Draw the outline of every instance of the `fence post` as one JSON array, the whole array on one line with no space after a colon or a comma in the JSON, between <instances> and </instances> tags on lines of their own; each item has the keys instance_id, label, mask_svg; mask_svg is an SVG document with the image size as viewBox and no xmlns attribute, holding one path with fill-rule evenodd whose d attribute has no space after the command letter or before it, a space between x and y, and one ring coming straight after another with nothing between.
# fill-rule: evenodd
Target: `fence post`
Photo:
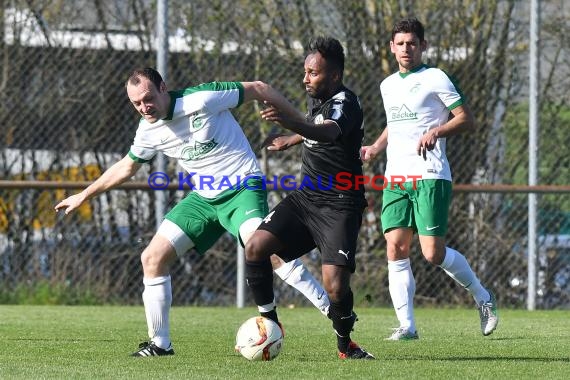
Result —
<instances>
[{"instance_id":1,"label":"fence post","mask_svg":"<svg viewBox=\"0 0 570 380\"><path fill-rule=\"evenodd\" d=\"M159 0L157 4L157 30L156 45L157 53L156 57L157 63L157 70L163 78L163 79L167 84L168 70L168 54L169 50L168 37L168 0ZM165 214L166 205L167 201L166 196L166 191L155 191L155 220L157 230L161 223ZM156 171L166 173L166 158L163 153L159 152L156 157L155 163Z\"/></svg>"},{"instance_id":2,"label":"fence post","mask_svg":"<svg viewBox=\"0 0 570 380\"><path fill-rule=\"evenodd\" d=\"M539 103L538 99L539 63L540 43L539 39L540 7L538 0L531 0L530 25L530 39L529 76L530 80L529 89L529 176L528 181L530 186L535 186L538 182L538 132L539 126L538 111ZM527 306L527 310L535 310L536 306L537 282L537 199L538 195L535 193L529 193L528 198L528 281Z\"/></svg>"},{"instance_id":3,"label":"fence post","mask_svg":"<svg viewBox=\"0 0 570 380\"><path fill-rule=\"evenodd\" d=\"M245 304L245 257L244 250L240 243L238 238L237 245L236 253L237 271L236 298L236 304L237 308L243 308Z\"/></svg>"}]
</instances>

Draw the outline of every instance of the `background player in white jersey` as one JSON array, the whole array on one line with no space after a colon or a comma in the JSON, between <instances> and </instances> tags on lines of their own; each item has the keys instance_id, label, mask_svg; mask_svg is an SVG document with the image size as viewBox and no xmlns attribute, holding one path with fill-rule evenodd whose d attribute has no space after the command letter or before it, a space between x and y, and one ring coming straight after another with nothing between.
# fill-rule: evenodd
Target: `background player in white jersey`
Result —
<instances>
[{"instance_id":1,"label":"background player in white jersey","mask_svg":"<svg viewBox=\"0 0 570 380\"><path fill-rule=\"evenodd\" d=\"M387 340L409 340L418 338L413 310L413 299L415 292L415 282L410 263L410 247L414 232L417 232L423 256L431 263L439 266L451 277L470 292L478 305L482 333L486 336L494 331L498 323L495 296L483 287L464 256L457 251L446 246L445 239L448 221L448 210L451 198L451 175L446 153L446 137L467 131L473 127L474 122L472 114L458 88L443 71L422 64L422 55L427 47L423 25L416 19L405 19L396 23L392 32L390 47L399 65L399 71L382 81L380 88L387 118L387 126L373 145L362 147L363 160L370 160L383 150L387 150L387 164L385 177L403 176L409 179L421 177L417 182L409 180L402 187L389 185L384 189L381 221L387 244L389 279L389 290L400 325ZM454 117L449 118L450 111Z\"/></svg>"},{"instance_id":2,"label":"background player in white jersey","mask_svg":"<svg viewBox=\"0 0 570 380\"><path fill-rule=\"evenodd\" d=\"M198 182L193 190L169 212L141 256L144 275L143 299L150 341L142 343L133 356L157 356L174 354L170 338L169 313L172 301L170 267L177 257L193 247L203 255L226 230L245 244L267 213L267 193L261 185L261 172L256 158L241 128L229 110L251 100L275 102L289 112L298 113L287 100L270 86L262 82L213 82L177 91L168 91L165 83L159 73L152 68L136 69L126 81L127 94L133 106L142 116L132 145L127 155L104 172L102 176L81 192L63 200L55 206L56 210L64 209L67 215L87 200L126 181L134 175L144 162L148 162L159 152L176 159ZM276 271L280 277L300 291L327 316L328 297L320 285L298 260L285 263L274 259ZM210 179L206 186L199 185L201 176ZM245 177L251 177L246 184L242 183Z\"/></svg>"}]
</instances>

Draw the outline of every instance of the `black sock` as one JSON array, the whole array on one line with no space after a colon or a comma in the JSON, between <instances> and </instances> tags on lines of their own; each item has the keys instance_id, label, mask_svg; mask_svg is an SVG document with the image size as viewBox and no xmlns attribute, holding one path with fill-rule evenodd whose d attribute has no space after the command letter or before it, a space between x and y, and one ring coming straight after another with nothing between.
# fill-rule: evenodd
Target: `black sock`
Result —
<instances>
[{"instance_id":1,"label":"black sock","mask_svg":"<svg viewBox=\"0 0 570 380\"><path fill-rule=\"evenodd\" d=\"M356 319L355 315L353 312L353 292L350 290L339 302L331 302L329 310L329 317L333 323L333 327L337 336L337 345L340 352L346 352L349 344L351 340L350 335Z\"/></svg>"},{"instance_id":2,"label":"black sock","mask_svg":"<svg viewBox=\"0 0 570 380\"><path fill-rule=\"evenodd\" d=\"M251 290L255 302L258 306L270 304L274 301L273 282L273 271L270 259L267 259L263 261L245 261L245 272L248 286Z\"/></svg>"},{"instance_id":3,"label":"black sock","mask_svg":"<svg viewBox=\"0 0 570 380\"><path fill-rule=\"evenodd\" d=\"M337 335L337 347L339 351L339 352L346 353L348 349L349 344L351 340L350 336L344 337Z\"/></svg>"}]
</instances>

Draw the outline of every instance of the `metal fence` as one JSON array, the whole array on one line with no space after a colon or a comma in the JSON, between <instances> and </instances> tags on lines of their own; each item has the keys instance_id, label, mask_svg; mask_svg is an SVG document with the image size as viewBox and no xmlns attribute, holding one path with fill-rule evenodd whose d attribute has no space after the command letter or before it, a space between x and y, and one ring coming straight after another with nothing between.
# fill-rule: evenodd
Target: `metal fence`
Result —
<instances>
[{"instance_id":1,"label":"metal fence","mask_svg":"<svg viewBox=\"0 0 570 380\"><path fill-rule=\"evenodd\" d=\"M45 288L54 303L97 302L140 303L142 276L139 254L155 231L154 201L158 193L134 186L108 192L85 205L72 216L63 217L52 211L56 202L77 189L40 186L29 181L91 181L128 151L139 118L125 96L123 83L133 67L156 66L156 1L4 1L0 2L0 105L0 302L15 302ZM304 43L315 34L332 34L343 42L346 52L345 84L360 95L365 112L365 144L373 141L386 123L378 83L397 68L388 48L391 27L398 18L414 14L425 23L428 43L427 62L454 73L477 118L476 132L448 139L448 148L455 184L475 187L456 186L450 217L449 244L464 253L484 283L495 289L502 306L524 307L527 300L527 194L522 187L515 191L498 191L490 185L526 185L528 180L529 6L523 1L387 1L298 1L172 0L168 2L169 48L167 75L169 88L174 89L214 80L262 80L272 84L303 110L305 97L301 84ZM539 104L540 126L538 146L539 184L550 186L538 194L538 229L537 308L570 308L570 154L570 116L568 47L569 8L565 1L542 1ZM172 273L175 304L232 305L236 298L236 242L227 234L203 257L192 251L180 258ZM380 192L368 191L369 205L362 228L354 282L355 299L358 305L389 305L385 245L379 224ZM234 111L268 175L290 174L299 172L299 148L273 154L257 149L265 136L276 128L258 119L256 105L247 104ZM473 303L469 296L437 268L426 264L415 245L412 260L417 283L417 304L452 305ZM277 296L281 304L306 305L306 300L276 279ZM382 174L386 158L382 157L364 168L368 174ZM319 256L315 251L303 258L319 278ZM167 190L167 207L184 197L183 191ZM133 180L144 183L154 168L149 164ZM173 161L166 168L173 176L180 170ZM284 194L276 191L269 195L274 205Z\"/></svg>"}]
</instances>

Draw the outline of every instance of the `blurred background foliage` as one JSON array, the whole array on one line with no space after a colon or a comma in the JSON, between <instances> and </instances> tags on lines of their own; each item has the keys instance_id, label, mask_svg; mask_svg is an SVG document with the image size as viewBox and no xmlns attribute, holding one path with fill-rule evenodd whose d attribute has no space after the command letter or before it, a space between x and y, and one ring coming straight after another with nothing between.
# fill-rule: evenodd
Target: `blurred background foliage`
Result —
<instances>
[{"instance_id":1,"label":"blurred background foliage","mask_svg":"<svg viewBox=\"0 0 570 380\"><path fill-rule=\"evenodd\" d=\"M171 90L211 81L266 81L286 95L298 107L305 111L305 93L302 85L304 46L313 35L328 34L340 39L346 50L345 84L360 96L365 112L365 145L374 141L386 123L378 86L381 80L398 69L388 47L393 23L403 17L416 16L424 23L429 47L424 60L454 75L476 116L477 128L473 133L449 138L448 148L455 184L526 184L528 176L529 2L510 0L425 1L307 0L250 1L246 0L169 0L168 5L169 48L168 69L164 75ZM57 0L0 0L0 177L9 180L92 180L129 150L139 118L125 95L124 82L134 67L156 66L156 0L123 0L65 1ZM78 213L64 219L55 216L52 207L70 191L43 189L0 189L0 280L4 302L16 302L16 287L52 284L60 289L78 289L99 302L140 302L141 273L138 255L154 231L154 193L143 190L115 190L93 200ZM449 244L464 252L484 282L496 289L501 302L516 307L525 305L527 193L487 193L477 192L455 193L450 218ZM540 70L539 184L549 185L570 184L569 73L569 6L564 0L542 0ZM539 195L541 246L539 277L542 307L567 307L570 282L570 244L563 239L570 233L570 200L566 192ZM202 258L194 252L182 257L176 271L175 302L187 304L230 304L235 301L235 241L227 236ZM385 245L379 229L380 193L368 193L370 207L363 227L355 286L359 304L387 304ZM268 133L280 130L258 118L259 104L247 104L234 111L268 175L298 174L300 149L272 154L258 148ZM414 258L419 303L471 304L467 292L455 292L455 284L423 261L417 248ZM303 299L279 283L280 300L285 303L304 304ZM364 166L367 174L383 174L385 156ZM315 252L305 258L318 274L319 257ZM170 206L184 195L179 191L168 191ZM151 164L134 179L144 181L153 168ZM273 191L270 202L276 203L284 194ZM174 176L180 169L170 161L168 169Z\"/></svg>"}]
</instances>

